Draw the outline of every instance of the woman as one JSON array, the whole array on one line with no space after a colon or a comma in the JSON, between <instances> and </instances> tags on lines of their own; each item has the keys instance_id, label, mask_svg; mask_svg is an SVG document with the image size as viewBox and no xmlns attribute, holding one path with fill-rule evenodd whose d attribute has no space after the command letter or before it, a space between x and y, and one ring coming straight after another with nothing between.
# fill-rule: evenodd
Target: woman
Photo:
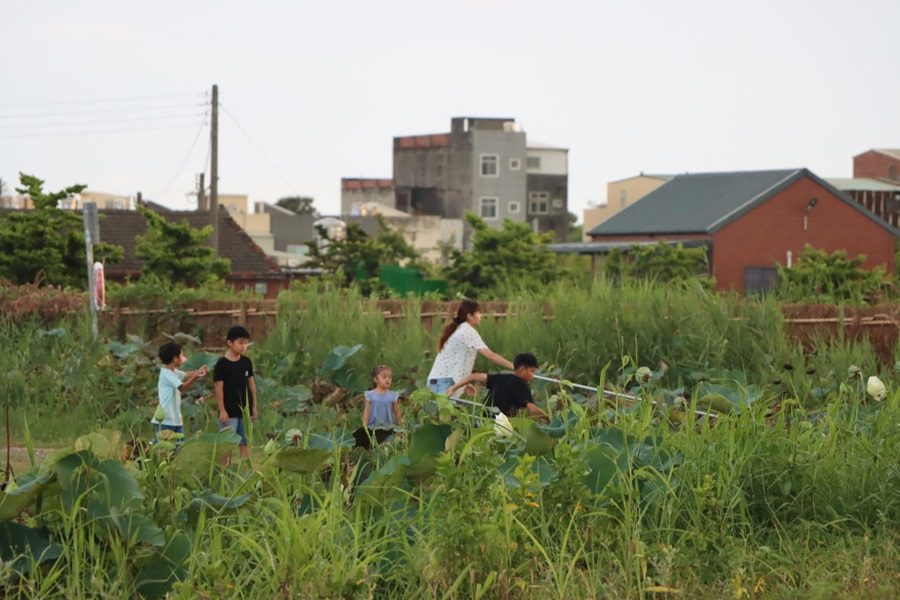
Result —
<instances>
[{"instance_id":1,"label":"woman","mask_svg":"<svg viewBox=\"0 0 900 600\"><path fill-rule=\"evenodd\" d=\"M509 360L490 350L483 341L476 328L480 323L482 315L479 304L471 300L465 300L460 303L455 318L444 329L438 345L439 352L427 379L427 383L432 392L443 394L456 382L471 374L477 353L494 363L512 371L513 365Z\"/></svg>"}]
</instances>

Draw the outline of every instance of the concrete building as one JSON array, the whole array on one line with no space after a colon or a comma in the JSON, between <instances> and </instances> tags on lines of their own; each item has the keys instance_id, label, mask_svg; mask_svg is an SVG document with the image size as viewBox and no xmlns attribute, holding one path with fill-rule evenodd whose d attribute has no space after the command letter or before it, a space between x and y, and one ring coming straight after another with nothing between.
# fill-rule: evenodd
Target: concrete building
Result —
<instances>
[{"instance_id":1,"label":"concrete building","mask_svg":"<svg viewBox=\"0 0 900 600\"><path fill-rule=\"evenodd\" d=\"M586 208L583 214L583 239L588 242L591 238L588 232L628 206L636 202L671 179L672 175L658 175L644 174L643 172L636 176L610 182L607 185L607 194L606 203Z\"/></svg>"},{"instance_id":2,"label":"concrete building","mask_svg":"<svg viewBox=\"0 0 900 600\"><path fill-rule=\"evenodd\" d=\"M86 203L95 203L98 209L121 210L136 210L136 199L131 196L120 195L90 190L83 190L82 192L73 195L68 198L59 201L58 206L63 209L76 210L81 210Z\"/></svg>"},{"instance_id":3,"label":"concrete building","mask_svg":"<svg viewBox=\"0 0 900 600\"><path fill-rule=\"evenodd\" d=\"M565 240L569 225L567 202L568 192L568 149L532 141L527 143L526 167L527 179L526 184L527 190L526 219L537 231L554 231L557 240Z\"/></svg>"},{"instance_id":4,"label":"concrete building","mask_svg":"<svg viewBox=\"0 0 900 600\"><path fill-rule=\"evenodd\" d=\"M538 229L557 231L560 214L564 219L567 212L567 149L537 145L530 151L525 132L520 131L513 118L453 117L450 133L395 137L393 162L396 208L414 215L435 215L450 219L461 219L467 210L479 215L488 223L498 228L504 219L521 222L535 216ZM529 182L537 187L534 208L538 213L531 214L528 198ZM530 155L534 165L529 176L527 162Z\"/></svg>"},{"instance_id":5,"label":"concrete building","mask_svg":"<svg viewBox=\"0 0 900 600\"><path fill-rule=\"evenodd\" d=\"M351 178L341 178L341 215L348 215L358 214L359 207L375 203L390 208L396 208L396 201L393 179Z\"/></svg>"},{"instance_id":6,"label":"concrete building","mask_svg":"<svg viewBox=\"0 0 900 600\"><path fill-rule=\"evenodd\" d=\"M883 149L872 149L853 157L853 178L872 178L900 184L900 149Z\"/></svg>"},{"instance_id":7,"label":"concrete building","mask_svg":"<svg viewBox=\"0 0 900 600\"><path fill-rule=\"evenodd\" d=\"M589 231L592 241L616 245L625 242L654 242L703 244L708 247L711 273L716 279L717 289L760 293L769 289L777 282L777 265L790 266L807 244L830 253L843 249L852 257L865 255L864 268L884 266L889 274L894 272L896 229L807 169L678 175L666 184Z\"/></svg>"}]
</instances>

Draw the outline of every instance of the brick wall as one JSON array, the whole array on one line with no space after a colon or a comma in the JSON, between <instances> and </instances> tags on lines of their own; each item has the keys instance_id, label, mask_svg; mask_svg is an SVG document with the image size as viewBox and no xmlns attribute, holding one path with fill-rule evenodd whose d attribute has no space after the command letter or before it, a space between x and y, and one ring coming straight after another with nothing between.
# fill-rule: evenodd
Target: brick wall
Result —
<instances>
[{"instance_id":1,"label":"brick wall","mask_svg":"<svg viewBox=\"0 0 900 600\"><path fill-rule=\"evenodd\" d=\"M854 178L862 178L866 177L871 178L892 180L900 182L900 159L872 150L856 156L853 160L854 164Z\"/></svg>"},{"instance_id":2,"label":"brick wall","mask_svg":"<svg viewBox=\"0 0 900 600\"><path fill-rule=\"evenodd\" d=\"M795 262L806 244L832 252L845 249L851 257L862 254L866 255L865 267L870 269L883 264L891 274L894 268L894 236L886 229L828 191L812 179L803 178L728 225L713 235L713 274L717 280L717 288L744 291L744 268L749 267L772 267L776 264L785 264L789 250ZM818 202L807 215L807 205L814 196ZM808 224L804 230L804 214Z\"/></svg>"}]
</instances>

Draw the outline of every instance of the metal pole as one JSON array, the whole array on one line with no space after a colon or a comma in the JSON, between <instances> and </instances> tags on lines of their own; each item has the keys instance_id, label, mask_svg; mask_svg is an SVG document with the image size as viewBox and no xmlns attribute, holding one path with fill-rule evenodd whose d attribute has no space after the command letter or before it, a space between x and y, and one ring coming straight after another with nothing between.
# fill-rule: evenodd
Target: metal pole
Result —
<instances>
[{"instance_id":1,"label":"metal pole","mask_svg":"<svg viewBox=\"0 0 900 600\"><path fill-rule=\"evenodd\" d=\"M211 145L210 158L210 190L209 203L211 224L213 228L211 244L216 253L219 257L219 229L218 180L218 85L213 85L212 89L211 124L210 141Z\"/></svg>"},{"instance_id":2,"label":"metal pole","mask_svg":"<svg viewBox=\"0 0 900 600\"><path fill-rule=\"evenodd\" d=\"M96 204L90 203L86 203L83 207L83 217L86 257L89 301L89 305L91 320L91 329L94 341L96 341L98 337L97 310L95 292L95 287L93 267L94 261L93 254L92 223L91 208L96 216Z\"/></svg>"},{"instance_id":3,"label":"metal pole","mask_svg":"<svg viewBox=\"0 0 900 600\"><path fill-rule=\"evenodd\" d=\"M583 385L543 376L535 375L534 378L540 380L559 384L589 391L600 393L598 388ZM616 398L621 398L632 401L636 401L640 399L633 395L618 393L606 390L601 390L604 396ZM716 414L711 413L697 409L693 411L698 415L713 418L717 418ZM651 399L650 402L654 405L659 404Z\"/></svg>"}]
</instances>

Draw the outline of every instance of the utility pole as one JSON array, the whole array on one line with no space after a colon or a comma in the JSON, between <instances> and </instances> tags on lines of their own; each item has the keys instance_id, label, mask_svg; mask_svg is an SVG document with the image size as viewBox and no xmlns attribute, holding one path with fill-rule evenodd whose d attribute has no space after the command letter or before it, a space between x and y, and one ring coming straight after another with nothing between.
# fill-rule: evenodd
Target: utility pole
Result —
<instances>
[{"instance_id":1,"label":"utility pole","mask_svg":"<svg viewBox=\"0 0 900 600\"><path fill-rule=\"evenodd\" d=\"M198 173L198 177L197 202L197 210L202 211L207 210L205 190L205 173Z\"/></svg>"},{"instance_id":2,"label":"utility pole","mask_svg":"<svg viewBox=\"0 0 900 600\"><path fill-rule=\"evenodd\" d=\"M217 256L219 256L219 217L218 194L218 85L212 85L211 128L211 136L210 140L211 144L210 157L211 161L210 168L211 173L210 184L210 216L213 228L211 244Z\"/></svg>"}]
</instances>

